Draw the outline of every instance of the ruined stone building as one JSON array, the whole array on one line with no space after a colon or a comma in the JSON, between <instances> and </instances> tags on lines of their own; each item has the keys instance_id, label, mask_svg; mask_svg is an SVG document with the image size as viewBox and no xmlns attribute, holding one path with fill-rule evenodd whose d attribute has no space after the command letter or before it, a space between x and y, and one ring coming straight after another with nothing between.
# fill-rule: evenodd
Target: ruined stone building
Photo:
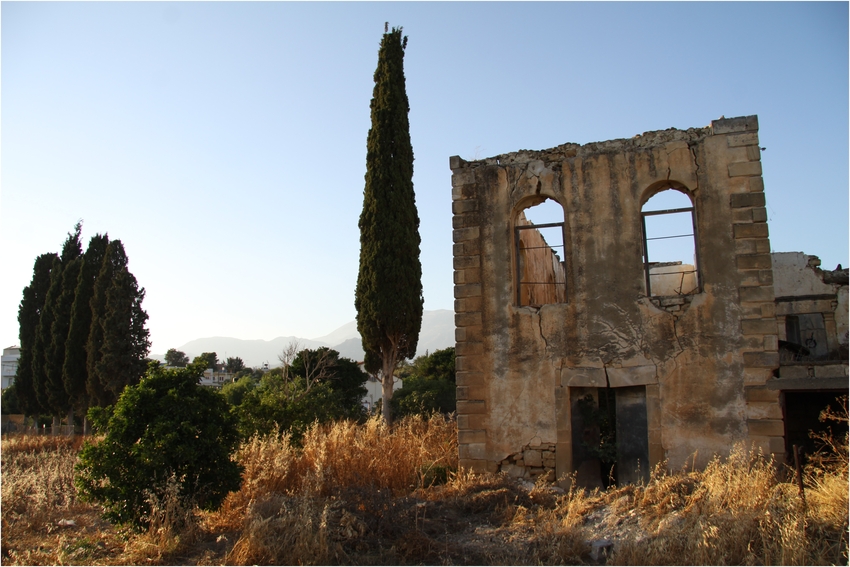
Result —
<instances>
[{"instance_id":1,"label":"ruined stone building","mask_svg":"<svg viewBox=\"0 0 850 567\"><path fill-rule=\"evenodd\" d=\"M517 476L558 478L573 472L582 485L600 485L613 474L620 483L645 478L656 464L703 466L714 454L725 454L741 440L783 460L791 443L802 443L817 405L847 391L847 270L821 271L817 259L800 253L771 254L756 116L714 120L709 127L651 132L633 138L513 153L471 162L452 156L458 436L461 466ZM555 207L555 214L539 221L534 215L539 206Z\"/></svg>"}]
</instances>

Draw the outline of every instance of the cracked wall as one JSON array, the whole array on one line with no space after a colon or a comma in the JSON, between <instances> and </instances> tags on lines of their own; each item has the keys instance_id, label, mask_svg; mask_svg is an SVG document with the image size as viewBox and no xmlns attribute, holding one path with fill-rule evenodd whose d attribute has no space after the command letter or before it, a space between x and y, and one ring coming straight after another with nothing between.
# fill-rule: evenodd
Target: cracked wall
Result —
<instances>
[{"instance_id":1,"label":"cracked wall","mask_svg":"<svg viewBox=\"0 0 850 567\"><path fill-rule=\"evenodd\" d=\"M582 448L574 446L576 396L603 388L617 390L626 404L626 392L640 392L645 422L646 456L641 468L669 459L671 469L693 462L704 465L714 453L726 453L735 441L750 440L768 453L781 453L782 431L749 410L753 403L760 404L758 392L778 365L776 320L756 116L716 120L709 127L651 132L629 139L585 144L565 144L548 150L516 152L473 162L451 157L453 205L459 451L462 466L495 472L506 464L518 475L517 456L533 447L554 446L557 476L577 471ZM701 288L697 294L674 297L646 297L640 208L654 193L671 188L687 194L695 206ZM564 207L564 272L566 295L561 301L535 307L517 304L513 227L525 206L551 198Z\"/></svg>"}]
</instances>

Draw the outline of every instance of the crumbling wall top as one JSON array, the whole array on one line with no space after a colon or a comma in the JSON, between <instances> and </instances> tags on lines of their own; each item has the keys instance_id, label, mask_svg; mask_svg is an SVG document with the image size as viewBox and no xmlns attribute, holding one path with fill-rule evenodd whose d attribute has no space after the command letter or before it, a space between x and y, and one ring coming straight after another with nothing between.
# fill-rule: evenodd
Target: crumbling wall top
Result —
<instances>
[{"instance_id":1,"label":"crumbling wall top","mask_svg":"<svg viewBox=\"0 0 850 567\"><path fill-rule=\"evenodd\" d=\"M711 122L710 126L702 128L690 128L686 130L671 128L664 130L646 132L627 139L618 139L584 144L566 143L553 148L541 150L521 150L478 160L465 160L457 156L451 156L450 161L450 169L475 168L481 166L524 164L532 161L555 162L577 157L586 158L602 154L610 154L652 148L665 145L671 142L680 141L690 144L698 142L711 135L753 131L758 131L757 115L727 119L723 117Z\"/></svg>"}]
</instances>

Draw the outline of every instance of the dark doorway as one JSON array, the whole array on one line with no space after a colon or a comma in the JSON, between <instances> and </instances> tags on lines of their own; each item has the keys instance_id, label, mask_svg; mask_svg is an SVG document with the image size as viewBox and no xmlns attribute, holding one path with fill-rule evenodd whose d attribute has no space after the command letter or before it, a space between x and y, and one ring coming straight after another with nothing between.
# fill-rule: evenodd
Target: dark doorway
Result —
<instances>
[{"instance_id":1,"label":"dark doorway","mask_svg":"<svg viewBox=\"0 0 850 567\"><path fill-rule=\"evenodd\" d=\"M623 485L648 479L649 473L648 446L648 426L645 385L619 388L570 388L573 465L576 471L576 480L579 485L588 488L606 487L614 484Z\"/></svg>"},{"instance_id":2,"label":"dark doorway","mask_svg":"<svg viewBox=\"0 0 850 567\"><path fill-rule=\"evenodd\" d=\"M847 425L832 421L823 422L819 420L820 413L829 406L836 414L842 406L837 398L848 395L846 390L817 390L813 391L783 391L784 403L786 454L787 462L793 463L793 445L800 446L804 459L820 448L816 440L811 437L810 433L824 433L831 429L834 436L839 437L843 435Z\"/></svg>"},{"instance_id":3,"label":"dark doorway","mask_svg":"<svg viewBox=\"0 0 850 567\"><path fill-rule=\"evenodd\" d=\"M613 389L616 393L616 413L617 479L619 484L633 484L649 478L648 446L648 425L645 386L634 386Z\"/></svg>"}]
</instances>

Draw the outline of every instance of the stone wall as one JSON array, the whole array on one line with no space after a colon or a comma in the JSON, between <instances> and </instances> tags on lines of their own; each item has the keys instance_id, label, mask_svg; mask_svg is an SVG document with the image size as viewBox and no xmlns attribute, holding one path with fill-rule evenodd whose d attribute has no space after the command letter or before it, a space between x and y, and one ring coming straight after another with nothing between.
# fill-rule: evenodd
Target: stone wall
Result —
<instances>
[{"instance_id":1,"label":"stone wall","mask_svg":"<svg viewBox=\"0 0 850 567\"><path fill-rule=\"evenodd\" d=\"M617 431L638 423L640 455L618 445L622 477L630 477L624 463L640 463L639 475L666 458L673 469L688 464L704 465L714 453L726 453L735 441L751 441L767 453L783 454L781 412L777 395L764 384L778 366L778 343L770 251L756 116L716 120L709 127L651 132L633 138L588 144L565 144L548 150L516 152L473 162L451 157L453 205L459 461L463 467L492 472L508 468L516 474L519 461L529 474L542 474L516 457L535 447L553 447L558 478L581 469L598 470L589 452L573 444L599 438L598 426L582 422L574 407L577 399L607 391L628 423L617 423ZM640 207L651 197L666 188L684 192L695 205L699 291L674 306L646 296ZM565 297L559 302L534 307L517 304L514 229L523 208L550 197L564 208Z\"/></svg>"}]
</instances>

